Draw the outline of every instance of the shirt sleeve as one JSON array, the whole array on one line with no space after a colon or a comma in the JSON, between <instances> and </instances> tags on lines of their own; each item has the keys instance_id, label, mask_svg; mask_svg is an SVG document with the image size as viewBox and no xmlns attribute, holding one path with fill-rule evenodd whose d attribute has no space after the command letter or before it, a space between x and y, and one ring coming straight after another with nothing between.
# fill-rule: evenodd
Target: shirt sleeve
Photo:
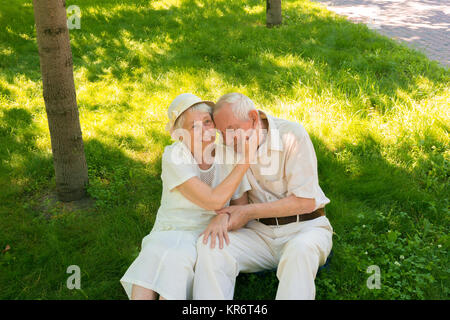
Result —
<instances>
[{"instance_id":1,"label":"shirt sleeve","mask_svg":"<svg viewBox=\"0 0 450 320\"><path fill-rule=\"evenodd\" d=\"M196 168L196 164L179 148L175 147L169 148L166 147L162 159L162 169L161 178L165 186L170 190L180 185L186 181L193 177L198 176Z\"/></svg>"},{"instance_id":2,"label":"shirt sleeve","mask_svg":"<svg viewBox=\"0 0 450 320\"><path fill-rule=\"evenodd\" d=\"M241 198L245 192L251 190L251 187L246 174L245 174L240 184L237 189L233 195L231 199L234 200Z\"/></svg>"},{"instance_id":3,"label":"shirt sleeve","mask_svg":"<svg viewBox=\"0 0 450 320\"><path fill-rule=\"evenodd\" d=\"M311 140L308 134L304 128L294 133L291 133L289 148L285 165L285 171L287 182L287 196L293 194L298 197L315 199L316 205L316 209L324 204L324 202L330 202L323 193L319 185L318 177L317 160L314 148Z\"/></svg>"}]
</instances>

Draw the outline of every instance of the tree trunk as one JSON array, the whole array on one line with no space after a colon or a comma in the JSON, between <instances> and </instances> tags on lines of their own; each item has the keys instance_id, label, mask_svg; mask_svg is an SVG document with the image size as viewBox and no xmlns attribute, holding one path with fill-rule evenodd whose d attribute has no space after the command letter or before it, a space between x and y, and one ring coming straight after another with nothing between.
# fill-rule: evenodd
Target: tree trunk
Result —
<instances>
[{"instance_id":1,"label":"tree trunk","mask_svg":"<svg viewBox=\"0 0 450 320\"><path fill-rule=\"evenodd\" d=\"M266 0L266 23L267 27L272 27L281 24L282 20L281 0Z\"/></svg>"},{"instance_id":2,"label":"tree trunk","mask_svg":"<svg viewBox=\"0 0 450 320\"><path fill-rule=\"evenodd\" d=\"M33 0L36 31L43 85L43 92L50 133L58 199L62 201L69 201L78 200L84 197L86 193L86 186L88 182L88 175L78 111L73 74L73 66L65 4L65 0Z\"/></svg>"}]
</instances>

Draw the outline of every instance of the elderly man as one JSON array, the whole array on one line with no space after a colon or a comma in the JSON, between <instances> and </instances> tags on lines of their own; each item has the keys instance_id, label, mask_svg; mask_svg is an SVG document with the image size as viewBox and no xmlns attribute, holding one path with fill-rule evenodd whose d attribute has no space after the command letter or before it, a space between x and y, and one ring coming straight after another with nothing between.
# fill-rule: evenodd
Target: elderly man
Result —
<instances>
[{"instance_id":1,"label":"elderly man","mask_svg":"<svg viewBox=\"0 0 450 320\"><path fill-rule=\"evenodd\" d=\"M241 135L229 135L231 131L241 130L248 132L255 130L257 146L256 159L247 172L247 177L252 188L248 193L248 203L236 203L229 207L221 209L217 213L230 215L229 245L222 249L212 248L199 239L197 243L197 259L194 280L194 299L232 299L234 294L235 280L240 272L247 273L277 268L277 277L279 281L276 299L315 299L315 277L320 265L324 264L332 248L332 227L324 212L324 206L330 202L321 189L318 182L317 161L313 145L302 124L272 117L257 109L249 98L239 93L230 93L220 98L214 110L214 121L226 144L230 144Z\"/></svg>"}]
</instances>

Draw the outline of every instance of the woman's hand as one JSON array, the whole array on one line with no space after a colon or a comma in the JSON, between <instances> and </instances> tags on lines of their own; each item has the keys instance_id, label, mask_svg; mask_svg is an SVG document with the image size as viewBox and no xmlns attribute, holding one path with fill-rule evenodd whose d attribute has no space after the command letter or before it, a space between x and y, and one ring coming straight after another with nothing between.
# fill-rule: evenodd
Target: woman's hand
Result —
<instances>
[{"instance_id":1,"label":"woman's hand","mask_svg":"<svg viewBox=\"0 0 450 320\"><path fill-rule=\"evenodd\" d=\"M225 239L226 244L229 245L229 239L227 230L228 228L228 223L229 215L225 213L223 214L219 214L213 218L207 227L200 236L203 235L203 244L207 244L209 236L211 235L211 248L215 247L216 239L217 235L219 238L219 248L222 249L223 247L223 240Z\"/></svg>"}]
</instances>

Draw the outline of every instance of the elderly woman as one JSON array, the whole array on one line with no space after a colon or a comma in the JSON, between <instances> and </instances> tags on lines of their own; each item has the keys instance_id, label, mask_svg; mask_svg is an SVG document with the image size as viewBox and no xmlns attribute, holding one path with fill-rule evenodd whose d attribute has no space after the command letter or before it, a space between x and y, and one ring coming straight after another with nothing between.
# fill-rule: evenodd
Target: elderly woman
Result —
<instances>
[{"instance_id":1,"label":"elderly woman","mask_svg":"<svg viewBox=\"0 0 450 320\"><path fill-rule=\"evenodd\" d=\"M211 247L215 246L216 237L219 241L219 247L222 248L224 240L228 245L228 215L224 214L217 215L214 211L228 205L231 198L233 204L247 203L247 193L250 186L245 176L250 160L250 150L246 142L242 159L236 164L228 164L225 157L229 151L225 151L215 143L215 126L211 116L214 102L204 101L192 94L180 94L171 104L168 111L169 121L166 128L177 141L165 148L162 158L162 175L163 188L161 202L153 229L142 241L141 252L120 280L127 294L130 299L156 299L158 294L160 299L191 299L195 264L197 255L196 245L199 238L206 242L211 234Z\"/></svg>"}]
</instances>

